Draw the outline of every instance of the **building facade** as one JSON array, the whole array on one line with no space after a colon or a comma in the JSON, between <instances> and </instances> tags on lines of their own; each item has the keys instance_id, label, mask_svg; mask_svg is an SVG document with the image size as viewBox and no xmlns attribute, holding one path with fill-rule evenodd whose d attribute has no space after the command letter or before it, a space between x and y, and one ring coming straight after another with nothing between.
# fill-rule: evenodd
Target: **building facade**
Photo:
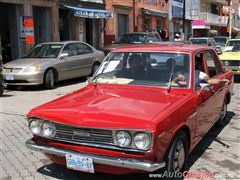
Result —
<instances>
[{"instance_id":1,"label":"building facade","mask_svg":"<svg viewBox=\"0 0 240 180\"><path fill-rule=\"evenodd\" d=\"M105 44L109 44L113 41L115 41L125 33L137 31L139 32L144 31L149 31L164 30L168 31L168 17L169 5L168 0L123 0L125 1L117 0L105 0L106 6L106 10L110 11L114 13L114 18L106 20L105 33Z\"/></svg>"}]
</instances>

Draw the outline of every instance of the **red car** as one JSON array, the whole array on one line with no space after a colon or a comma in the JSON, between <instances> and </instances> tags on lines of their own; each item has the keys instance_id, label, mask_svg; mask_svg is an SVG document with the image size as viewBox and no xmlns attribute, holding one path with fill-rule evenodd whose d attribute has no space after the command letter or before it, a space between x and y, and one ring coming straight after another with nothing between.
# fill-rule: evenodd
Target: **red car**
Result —
<instances>
[{"instance_id":1,"label":"red car","mask_svg":"<svg viewBox=\"0 0 240 180\"><path fill-rule=\"evenodd\" d=\"M214 49L206 46L182 44L173 44L165 45L156 44L121 48L113 50L105 59L98 70L84 88L33 109L28 114L29 127L34 137L25 143L28 148L45 153L53 162L65 165L70 169L88 172L101 172L117 174L122 174L142 172L152 172L164 169L171 172L182 172L187 165L186 160L188 155L202 138L215 123L224 124L224 120L227 110L227 105L230 101L233 85L233 72L224 70ZM195 68L195 59L201 60L202 70L212 78L217 79L227 78L230 82L227 86L209 85L199 81ZM180 75L184 78L176 79Z\"/></svg>"}]
</instances>

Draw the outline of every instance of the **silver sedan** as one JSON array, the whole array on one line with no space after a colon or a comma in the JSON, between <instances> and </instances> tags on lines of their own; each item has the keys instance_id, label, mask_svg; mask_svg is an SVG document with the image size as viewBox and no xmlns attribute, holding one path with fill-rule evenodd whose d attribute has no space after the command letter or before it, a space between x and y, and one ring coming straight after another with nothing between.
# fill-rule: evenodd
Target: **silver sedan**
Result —
<instances>
[{"instance_id":1,"label":"silver sedan","mask_svg":"<svg viewBox=\"0 0 240 180\"><path fill-rule=\"evenodd\" d=\"M78 77L90 75L94 73L104 58L105 57L103 52L97 50L93 47L86 43L77 41L67 41L65 42L56 42L42 43L35 46L27 55L20 59L15 60L8 63L4 64L3 71L3 76L8 86L21 85L21 86L30 85L39 85L43 84L47 89L52 89L57 81L59 81Z\"/></svg>"}]
</instances>

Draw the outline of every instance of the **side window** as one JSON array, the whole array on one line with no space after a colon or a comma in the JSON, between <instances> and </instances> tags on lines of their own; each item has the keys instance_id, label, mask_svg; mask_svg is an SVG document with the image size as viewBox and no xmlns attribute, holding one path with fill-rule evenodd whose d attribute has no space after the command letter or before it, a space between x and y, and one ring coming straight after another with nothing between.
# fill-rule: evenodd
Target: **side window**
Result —
<instances>
[{"instance_id":1,"label":"side window","mask_svg":"<svg viewBox=\"0 0 240 180\"><path fill-rule=\"evenodd\" d=\"M210 78L214 77L215 76L219 73L217 68L216 65L216 61L214 55L211 55L213 54L209 51L208 51L205 53L206 57L207 65L209 73Z\"/></svg>"},{"instance_id":2,"label":"side window","mask_svg":"<svg viewBox=\"0 0 240 180\"><path fill-rule=\"evenodd\" d=\"M64 53L68 53L70 57L71 56L75 56L76 54L76 48L74 44L67 44L64 48L62 52Z\"/></svg>"},{"instance_id":3,"label":"side window","mask_svg":"<svg viewBox=\"0 0 240 180\"><path fill-rule=\"evenodd\" d=\"M93 51L90 47L85 44L81 43L77 43L76 45L77 51L77 55L79 55L93 53Z\"/></svg>"}]
</instances>

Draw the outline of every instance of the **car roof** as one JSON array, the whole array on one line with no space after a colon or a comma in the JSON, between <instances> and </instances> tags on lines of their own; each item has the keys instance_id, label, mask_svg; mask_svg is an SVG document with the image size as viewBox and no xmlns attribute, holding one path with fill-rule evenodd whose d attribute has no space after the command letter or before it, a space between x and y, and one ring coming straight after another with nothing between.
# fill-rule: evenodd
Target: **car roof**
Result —
<instances>
[{"instance_id":1,"label":"car roof","mask_svg":"<svg viewBox=\"0 0 240 180\"><path fill-rule=\"evenodd\" d=\"M156 32L133 32L129 33L125 33L124 35L128 35L137 34L149 34L158 33Z\"/></svg>"},{"instance_id":2,"label":"car roof","mask_svg":"<svg viewBox=\"0 0 240 180\"><path fill-rule=\"evenodd\" d=\"M156 52L162 51L163 53L164 51L171 52L178 52L191 53L199 50L203 50L214 49L211 47L203 45L187 44L144 44L142 45L133 45L121 47L111 51L114 52L151 52L157 51Z\"/></svg>"},{"instance_id":3,"label":"car roof","mask_svg":"<svg viewBox=\"0 0 240 180\"><path fill-rule=\"evenodd\" d=\"M84 43L86 42L78 41L58 41L54 42L55 41L51 42L44 42L39 44L61 44L74 43Z\"/></svg>"},{"instance_id":4,"label":"car roof","mask_svg":"<svg viewBox=\"0 0 240 180\"><path fill-rule=\"evenodd\" d=\"M192 39L214 39L211 37L192 37L194 38L189 38Z\"/></svg>"}]
</instances>

